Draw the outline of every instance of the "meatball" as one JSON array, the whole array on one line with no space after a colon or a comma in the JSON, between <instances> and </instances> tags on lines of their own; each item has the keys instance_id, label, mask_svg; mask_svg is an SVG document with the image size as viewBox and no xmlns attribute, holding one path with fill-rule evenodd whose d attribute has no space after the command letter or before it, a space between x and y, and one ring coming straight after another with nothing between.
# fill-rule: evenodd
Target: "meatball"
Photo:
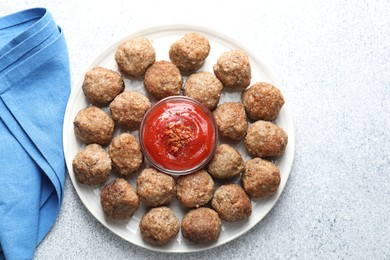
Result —
<instances>
[{"instance_id":1,"label":"meatball","mask_svg":"<svg viewBox=\"0 0 390 260\"><path fill-rule=\"evenodd\" d=\"M117 96L109 105L114 121L119 123L119 124L128 128L132 130L139 126L142 120L145 113L152 106L148 98L142 94L136 91L126 91Z\"/></svg>"},{"instance_id":2,"label":"meatball","mask_svg":"<svg viewBox=\"0 0 390 260\"><path fill-rule=\"evenodd\" d=\"M204 205L208 203L211 199L213 195L214 191L214 182L211 176L204 170L201 170L194 173L186 175L179 176L177 182L177 198L185 207L190 208L199 207Z\"/></svg>"},{"instance_id":3,"label":"meatball","mask_svg":"<svg viewBox=\"0 0 390 260\"><path fill-rule=\"evenodd\" d=\"M212 200L212 206L218 213L221 218L226 221L231 222L239 221L247 218L251 215L252 211L251 202L248 196L240 185L236 184L226 184L220 186L216 191Z\"/></svg>"},{"instance_id":4,"label":"meatball","mask_svg":"<svg viewBox=\"0 0 390 260\"><path fill-rule=\"evenodd\" d=\"M162 245L166 244L174 238L179 233L180 224L174 213L170 208L166 207L159 207L157 208L151 208L142 218L139 225L142 238L147 242L154 245Z\"/></svg>"},{"instance_id":5,"label":"meatball","mask_svg":"<svg viewBox=\"0 0 390 260\"><path fill-rule=\"evenodd\" d=\"M246 162L246 167L245 171L242 176L242 181L243 187L247 194L252 198L260 198L268 196L276 192L279 186L280 182L280 172L278 166L271 162L264 160L260 158L254 158Z\"/></svg>"},{"instance_id":6,"label":"meatball","mask_svg":"<svg viewBox=\"0 0 390 260\"><path fill-rule=\"evenodd\" d=\"M111 102L114 98L124 90L125 86L122 77L116 72L105 68L99 67L95 67L86 73L82 88L84 93L87 98L92 104L99 105L106 105Z\"/></svg>"},{"instance_id":7,"label":"meatball","mask_svg":"<svg viewBox=\"0 0 390 260\"><path fill-rule=\"evenodd\" d=\"M154 63L156 58L155 50L147 38L137 38L125 42L120 45L117 50L115 54L115 59L121 72L130 76L137 77L144 75L148 67Z\"/></svg>"},{"instance_id":8,"label":"meatball","mask_svg":"<svg viewBox=\"0 0 390 260\"><path fill-rule=\"evenodd\" d=\"M198 72L200 73L195 73L189 76L189 77L185 84L184 94L187 96L192 98L200 102L210 110L212 110L216 108L218 104L221 94L223 86L221 82L211 73L207 72Z\"/></svg>"},{"instance_id":9,"label":"meatball","mask_svg":"<svg viewBox=\"0 0 390 260\"><path fill-rule=\"evenodd\" d=\"M119 173L123 177L127 177L131 174L135 172L141 167L143 160L143 156L139 142L137 141L135 137L128 133L123 133L118 136L114 138L109 146L108 151L110 157L112 161L114 167Z\"/></svg>"},{"instance_id":10,"label":"meatball","mask_svg":"<svg viewBox=\"0 0 390 260\"><path fill-rule=\"evenodd\" d=\"M173 63L166 61L157 61L146 71L144 79L144 84L147 91L157 99L162 99L166 97L175 95L179 95L182 87L182 77L179 70Z\"/></svg>"},{"instance_id":11,"label":"meatball","mask_svg":"<svg viewBox=\"0 0 390 260\"><path fill-rule=\"evenodd\" d=\"M117 178L102 188L101 193L101 204L105 215L114 219L127 219L132 217L139 207L140 203L135 191L131 185L125 180L121 178Z\"/></svg>"},{"instance_id":12,"label":"meatball","mask_svg":"<svg viewBox=\"0 0 390 260\"><path fill-rule=\"evenodd\" d=\"M208 165L207 169L210 175L215 178L220 179L227 179L237 177L244 169L244 162L240 153L234 148L226 144L222 144L217 147L216 151L214 156Z\"/></svg>"},{"instance_id":13,"label":"meatball","mask_svg":"<svg viewBox=\"0 0 390 260\"><path fill-rule=\"evenodd\" d=\"M288 137L284 130L271 122L261 120L254 123L248 128L246 137L245 138L245 144L248 151L252 157L266 157L279 156L283 154L288 142Z\"/></svg>"},{"instance_id":14,"label":"meatball","mask_svg":"<svg viewBox=\"0 0 390 260\"><path fill-rule=\"evenodd\" d=\"M260 82L254 84L248 89L243 92L242 96L242 100L246 111L250 117L254 120L262 120L271 121L275 119L278 115L282 106L284 105L284 99L282 94L279 89L268 83L264 82Z\"/></svg>"},{"instance_id":15,"label":"meatball","mask_svg":"<svg viewBox=\"0 0 390 260\"><path fill-rule=\"evenodd\" d=\"M176 193L175 179L171 176L158 171L153 168L147 168L142 171L137 180L137 193L141 201L145 204L149 206L154 207L168 204L172 200Z\"/></svg>"},{"instance_id":16,"label":"meatball","mask_svg":"<svg viewBox=\"0 0 390 260\"><path fill-rule=\"evenodd\" d=\"M208 39L199 34L195 33L187 33L184 37L177 41L172 44L169 51L169 56L172 62L181 70L187 72L196 70L200 68L209 54L210 50L210 45Z\"/></svg>"},{"instance_id":17,"label":"meatball","mask_svg":"<svg viewBox=\"0 0 390 260\"><path fill-rule=\"evenodd\" d=\"M83 184L90 185L99 185L107 181L108 178L111 171L111 160L108 154L100 145L96 144L90 144L85 147L77 153L72 162L73 171L77 180L78 181Z\"/></svg>"},{"instance_id":18,"label":"meatball","mask_svg":"<svg viewBox=\"0 0 390 260\"><path fill-rule=\"evenodd\" d=\"M238 102L225 102L217 107L213 112L218 128L220 135L226 137L230 138L237 141L243 138L247 129L247 119L244 107L242 103Z\"/></svg>"},{"instance_id":19,"label":"meatball","mask_svg":"<svg viewBox=\"0 0 390 260\"><path fill-rule=\"evenodd\" d=\"M234 50L227 52L223 53L217 61L213 68L215 76L221 81L224 86L229 88L242 90L249 86L251 78L251 68L248 56L244 51L238 50Z\"/></svg>"},{"instance_id":20,"label":"meatball","mask_svg":"<svg viewBox=\"0 0 390 260\"><path fill-rule=\"evenodd\" d=\"M219 237L221 229L221 224L222 224L217 212L209 208L201 207L202 208L192 209L186 214L182 220L181 225L181 230L183 237L195 243L210 243L216 241Z\"/></svg>"},{"instance_id":21,"label":"meatball","mask_svg":"<svg viewBox=\"0 0 390 260\"><path fill-rule=\"evenodd\" d=\"M76 116L74 120L74 129L76 137L81 141L86 144L97 143L95 144L105 145L109 143L113 137L113 133L115 124L108 114L101 109L95 106L90 106L79 111Z\"/></svg>"}]
</instances>

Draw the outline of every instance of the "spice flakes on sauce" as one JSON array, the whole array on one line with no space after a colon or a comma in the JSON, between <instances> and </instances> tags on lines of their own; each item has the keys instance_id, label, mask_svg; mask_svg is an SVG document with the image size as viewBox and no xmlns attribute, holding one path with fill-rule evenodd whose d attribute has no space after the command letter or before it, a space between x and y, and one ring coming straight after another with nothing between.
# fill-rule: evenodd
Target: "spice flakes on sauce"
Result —
<instances>
[{"instance_id":1,"label":"spice flakes on sauce","mask_svg":"<svg viewBox=\"0 0 390 260\"><path fill-rule=\"evenodd\" d=\"M171 122L167 125L167 129L164 133L164 135L168 138L168 142L169 152L176 154L184 147L189 144L193 140L194 132L192 126L188 125L184 125L181 121L176 121L178 122Z\"/></svg>"}]
</instances>

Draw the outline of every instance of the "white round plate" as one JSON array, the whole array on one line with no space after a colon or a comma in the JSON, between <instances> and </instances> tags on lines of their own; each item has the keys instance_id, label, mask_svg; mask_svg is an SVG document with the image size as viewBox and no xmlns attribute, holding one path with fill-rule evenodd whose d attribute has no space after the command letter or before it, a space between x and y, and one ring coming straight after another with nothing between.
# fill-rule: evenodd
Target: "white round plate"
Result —
<instances>
[{"instance_id":1,"label":"white round plate","mask_svg":"<svg viewBox=\"0 0 390 260\"><path fill-rule=\"evenodd\" d=\"M191 252L204 250L224 244L240 236L249 230L260 221L272 209L283 190L289 176L294 154L294 131L292 119L288 109L288 104L284 105L275 123L284 129L288 135L288 144L284 155L274 160L281 170L281 181L279 189L274 195L264 199L252 200L252 215L246 220L234 223L228 223L223 221L221 234L217 242L211 244L199 245L186 241L180 233L175 239L165 246L153 246L143 241L140 235L138 226L141 218L146 211L146 207L142 205L131 219L126 221L115 221L105 217L100 204L100 187L92 187L81 184L76 181L72 168L72 161L75 155L84 146L76 138L74 134L73 121L78 111L90 105L83 94L82 85L84 79L82 76L77 85L73 87L67 106L64 120L63 135L64 150L67 167L74 187L81 200L94 217L115 234L134 244L151 250L167 252ZM168 50L171 44L189 32L196 32L206 37L210 41L211 51L203 66L199 71L213 72L212 68L221 54L232 49L239 49L247 51L251 63L252 75L251 84L262 81L270 82L283 91L283 86L279 86L264 63L242 45L229 37L205 28L183 25L170 25L172 26L155 27L132 34L122 39L109 47L98 56L85 71L86 72L95 66L99 66L118 71L114 57L117 47L123 42L133 38L146 37L151 41L156 51L156 60L169 60ZM146 94L143 85L142 79L133 79L125 77L126 90L137 90ZM175 198L169 205L180 221L187 211ZM241 93L224 91L221 97L220 104L226 101L240 101ZM242 142L232 143L242 155L245 161L250 158ZM134 188L138 174L127 178ZM138 131L132 132L138 139ZM111 174L110 181L115 178L115 174Z\"/></svg>"}]
</instances>

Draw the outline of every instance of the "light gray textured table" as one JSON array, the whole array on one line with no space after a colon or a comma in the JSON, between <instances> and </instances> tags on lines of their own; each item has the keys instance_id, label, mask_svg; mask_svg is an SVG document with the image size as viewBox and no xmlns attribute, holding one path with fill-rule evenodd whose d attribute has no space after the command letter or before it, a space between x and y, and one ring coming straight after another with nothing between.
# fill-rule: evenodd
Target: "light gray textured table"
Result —
<instances>
[{"instance_id":1,"label":"light gray textured table","mask_svg":"<svg viewBox=\"0 0 390 260\"><path fill-rule=\"evenodd\" d=\"M355 259L390 259L390 12L390 3L386 1L271 1L182 1L128 1L122 0L100 1L24 1L2 0L0 4L0 16L35 6L47 7L65 32L70 55L73 86L94 57L114 41L128 34L151 26L180 23L198 25L210 28L235 38L263 59L283 87L285 97L292 107L296 136L296 149L293 167L285 189L276 205L266 217L250 231L236 240L214 249L203 252L182 255L155 253L133 245L121 239L102 226L86 209L78 197L69 179L66 181L64 202L56 224L37 250L35 259L174 259L178 258L195 259L221 258L284 259L288 258Z\"/></svg>"}]
</instances>

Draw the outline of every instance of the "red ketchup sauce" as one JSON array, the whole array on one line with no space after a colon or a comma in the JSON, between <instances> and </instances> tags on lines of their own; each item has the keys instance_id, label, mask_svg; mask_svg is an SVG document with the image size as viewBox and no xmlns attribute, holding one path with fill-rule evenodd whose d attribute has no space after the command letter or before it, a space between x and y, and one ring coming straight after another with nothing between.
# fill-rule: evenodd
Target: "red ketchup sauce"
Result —
<instances>
[{"instance_id":1,"label":"red ketchup sauce","mask_svg":"<svg viewBox=\"0 0 390 260\"><path fill-rule=\"evenodd\" d=\"M189 173L199 169L207 163L213 155L217 141L217 130L214 118L208 110L198 102L186 97L169 97L159 102L148 111L143 120L141 127L140 135L141 145L147 158L155 167L164 172L173 173Z\"/></svg>"}]
</instances>

